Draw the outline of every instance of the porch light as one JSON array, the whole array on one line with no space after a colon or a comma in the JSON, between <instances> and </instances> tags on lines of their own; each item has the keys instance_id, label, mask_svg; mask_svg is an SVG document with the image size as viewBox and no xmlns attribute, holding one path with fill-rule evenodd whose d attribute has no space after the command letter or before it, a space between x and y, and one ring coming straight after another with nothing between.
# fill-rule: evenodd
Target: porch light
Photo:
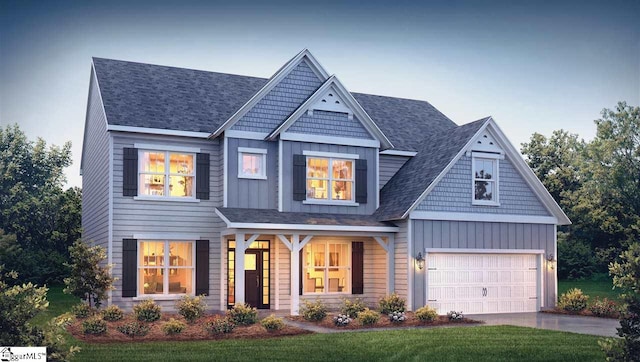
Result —
<instances>
[{"instance_id":1,"label":"porch light","mask_svg":"<svg viewBox=\"0 0 640 362\"><path fill-rule=\"evenodd\" d=\"M547 260L547 264L550 270L551 268L551 270L555 269L555 266L557 261L555 260L554 255L553 253L549 253L546 258Z\"/></svg>"},{"instance_id":2,"label":"porch light","mask_svg":"<svg viewBox=\"0 0 640 362\"><path fill-rule=\"evenodd\" d=\"M424 257L421 252L419 252L416 258L416 262L419 269L421 270L423 269L425 265L425 261Z\"/></svg>"}]
</instances>

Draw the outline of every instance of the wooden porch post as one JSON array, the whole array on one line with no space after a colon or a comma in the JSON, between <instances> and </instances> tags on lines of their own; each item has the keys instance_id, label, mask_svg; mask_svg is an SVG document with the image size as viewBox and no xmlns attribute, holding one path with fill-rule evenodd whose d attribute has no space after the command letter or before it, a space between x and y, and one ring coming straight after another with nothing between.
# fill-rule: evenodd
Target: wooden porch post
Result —
<instances>
[{"instance_id":1,"label":"wooden porch post","mask_svg":"<svg viewBox=\"0 0 640 362\"><path fill-rule=\"evenodd\" d=\"M388 271L388 280L387 282L388 294L395 292L395 243L394 236L390 235L388 238L387 262Z\"/></svg>"},{"instance_id":2,"label":"wooden porch post","mask_svg":"<svg viewBox=\"0 0 640 362\"><path fill-rule=\"evenodd\" d=\"M245 234L237 233L235 236L236 245L235 250L235 271L234 275L235 279L235 304L245 303L245 268L244 264L245 258Z\"/></svg>"},{"instance_id":3,"label":"wooden porch post","mask_svg":"<svg viewBox=\"0 0 640 362\"><path fill-rule=\"evenodd\" d=\"M300 283L300 267L299 250L300 252L299 234L293 234L291 240L290 276L291 278L291 309L290 313L295 316L299 315L299 309L300 299L299 295Z\"/></svg>"}]
</instances>

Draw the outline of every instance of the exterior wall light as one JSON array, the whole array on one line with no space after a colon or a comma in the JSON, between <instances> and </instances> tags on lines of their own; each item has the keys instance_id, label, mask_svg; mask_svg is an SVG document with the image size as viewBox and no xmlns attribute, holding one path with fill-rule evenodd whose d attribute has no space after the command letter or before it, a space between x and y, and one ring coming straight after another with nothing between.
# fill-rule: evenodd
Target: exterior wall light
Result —
<instances>
[{"instance_id":1,"label":"exterior wall light","mask_svg":"<svg viewBox=\"0 0 640 362\"><path fill-rule=\"evenodd\" d=\"M420 270L424 269L425 263L425 261L424 257L421 252L419 252L416 258L416 262L419 270L420 268Z\"/></svg>"},{"instance_id":2,"label":"exterior wall light","mask_svg":"<svg viewBox=\"0 0 640 362\"><path fill-rule=\"evenodd\" d=\"M552 270L555 269L556 263L557 262L554 257L554 255L553 253L549 253L546 258L548 267Z\"/></svg>"}]
</instances>

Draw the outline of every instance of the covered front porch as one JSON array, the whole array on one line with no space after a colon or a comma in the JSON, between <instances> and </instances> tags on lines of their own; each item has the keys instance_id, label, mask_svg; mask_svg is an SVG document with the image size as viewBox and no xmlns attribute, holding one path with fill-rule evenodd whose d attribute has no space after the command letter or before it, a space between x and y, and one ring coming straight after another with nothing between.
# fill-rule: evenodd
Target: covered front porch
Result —
<instances>
[{"instance_id":1,"label":"covered front porch","mask_svg":"<svg viewBox=\"0 0 640 362\"><path fill-rule=\"evenodd\" d=\"M258 308L276 311L288 311L292 315L299 315L301 300L321 300L330 307L338 307L342 298L359 298L373 306L380 297L395 291L395 245L394 238L396 227L388 224L364 225L355 224L373 223L368 216L347 215L349 225L339 224L331 218L322 218L322 214L282 213L289 217L290 223L264 223L234 222L235 213L223 208L219 213L227 224L227 228L221 234L221 243L226 260L222 263L221 278L221 309L226 309L238 303L247 303ZM299 223L304 215L306 223Z\"/></svg>"}]
</instances>

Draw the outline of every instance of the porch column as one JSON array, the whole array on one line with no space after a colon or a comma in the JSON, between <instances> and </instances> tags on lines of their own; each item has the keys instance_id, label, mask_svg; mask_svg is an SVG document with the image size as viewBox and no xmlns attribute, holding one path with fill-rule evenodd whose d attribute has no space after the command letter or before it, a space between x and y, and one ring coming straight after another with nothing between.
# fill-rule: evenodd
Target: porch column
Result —
<instances>
[{"instance_id":1,"label":"porch column","mask_svg":"<svg viewBox=\"0 0 640 362\"><path fill-rule=\"evenodd\" d=\"M291 278L291 309L290 313L295 316L299 315L299 309L300 299L299 295L300 283L300 267L299 250L300 252L299 234L293 234L291 240L290 276Z\"/></svg>"},{"instance_id":2,"label":"porch column","mask_svg":"<svg viewBox=\"0 0 640 362\"><path fill-rule=\"evenodd\" d=\"M395 245L394 236L392 235L388 237L387 263L388 269L388 280L387 282L388 294L391 294L395 292Z\"/></svg>"},{"instance_id":3,"label":"porch column","mask_svg":"<svg viewBox=\"0 0 640 362\"><path fill-rule=\"evenodd\" d=\"M234 271L235 283L235 304L245 303L245 268L244 264L245 260L245 234L237 233L239 234L235 234L236 247L235 248L235 267Z\"/></svg>"}]
</instances>

